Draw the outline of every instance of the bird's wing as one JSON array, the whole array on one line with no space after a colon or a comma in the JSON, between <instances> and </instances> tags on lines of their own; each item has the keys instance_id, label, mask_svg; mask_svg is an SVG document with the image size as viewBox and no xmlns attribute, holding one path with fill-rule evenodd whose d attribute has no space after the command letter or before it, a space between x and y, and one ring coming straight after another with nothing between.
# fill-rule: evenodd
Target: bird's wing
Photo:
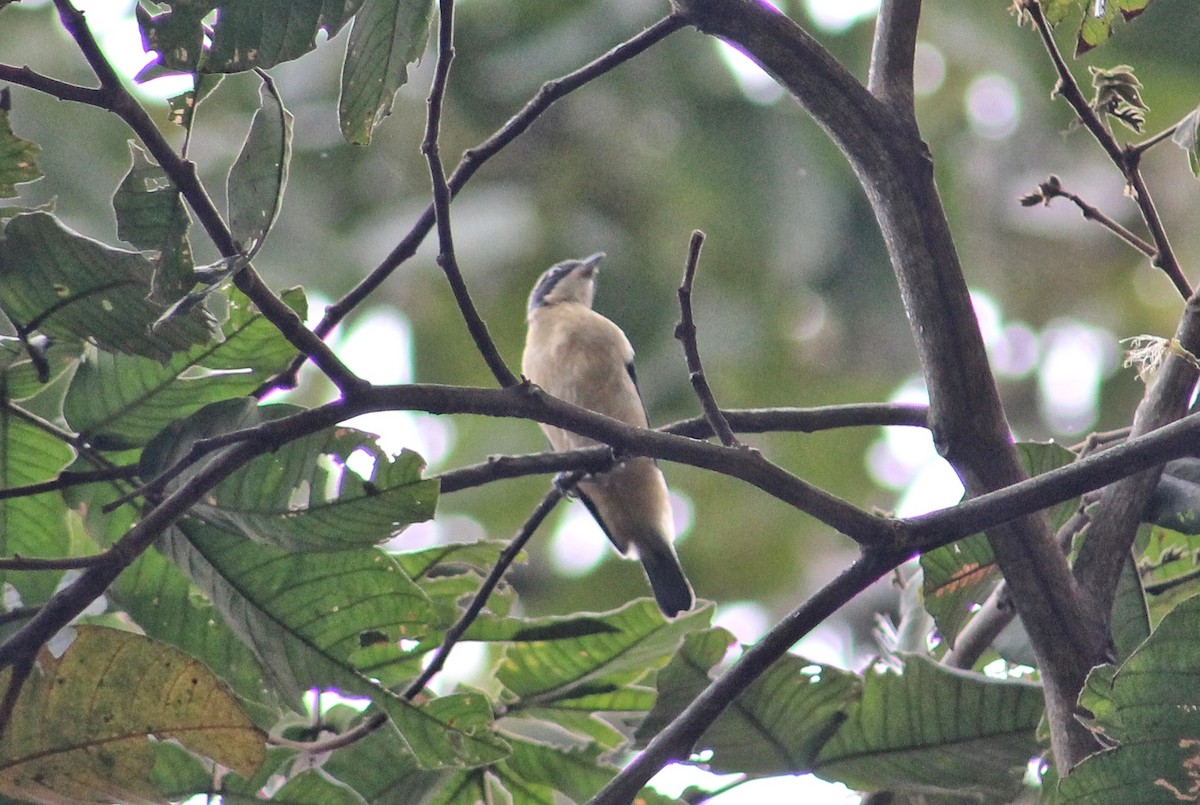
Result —
<instances>
[{"instance_id":1,"label":"bird's wing","mask_svg":"<svg viewBox=\"0 0 1200 805\"><path fill-rule=\"evenodd\" d=\"M649 427L649 423L648 412L645 406L644 400L641 394L636 375L635 366L631 359L626 365L626 369L634 388L636 394L641 405L646 427Z\"/></svg>"},{"instance_id":2,"label":"bird's wing","mask_svg":"<svg viewBox=\"0 0 1200 805\"><path fill-rule=\"evenodd\" d=\"M587 494L577 488L578 497L591 514L604 533L618 550L623 554L628 550L628 542L623 547L613 536L608 526L603 519L597 507Z\"/></svg>"}]
</instances>

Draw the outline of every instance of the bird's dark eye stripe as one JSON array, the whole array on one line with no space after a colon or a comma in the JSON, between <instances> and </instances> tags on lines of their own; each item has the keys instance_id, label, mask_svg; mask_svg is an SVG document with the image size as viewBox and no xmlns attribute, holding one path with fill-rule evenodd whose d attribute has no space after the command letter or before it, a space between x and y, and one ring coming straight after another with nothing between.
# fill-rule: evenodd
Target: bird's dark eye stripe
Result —
<instances>
[{"instance_id":1,"label":"bird's dark eye stripe","mask_svg":"<svg viewBox=\"0 0 1200 805\"><path fill-rule=\"evenodd\" d=\"M532 293L529 306L531 310L541 305L546 297L553 291L557 284L579 265L579 261L572 260L557 264L544 274Z\"/></svg>"}]
</instances>

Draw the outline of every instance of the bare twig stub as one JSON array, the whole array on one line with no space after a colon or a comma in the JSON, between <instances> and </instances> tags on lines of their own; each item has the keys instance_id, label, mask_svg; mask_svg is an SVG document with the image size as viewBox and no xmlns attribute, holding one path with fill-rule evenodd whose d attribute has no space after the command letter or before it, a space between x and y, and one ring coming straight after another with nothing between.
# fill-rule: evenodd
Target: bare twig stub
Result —
<instances>
[{"instance_id":1,"label":"bare twig stub","mask_svg":"<svg viewBox=\"0 0 1200 805\"><path fill-rule=\"evenodd\" d=\"M675 330L675 337L682 343L690 380L705 416L713 431L725 446L734 446L740 444L717 404L705 377L697 344L697 332L693 316L691 300L694 279L704 238L703 232L696 230L692 234L682 283L678 290L681 320Z\"/></svg>"}]
</instances>

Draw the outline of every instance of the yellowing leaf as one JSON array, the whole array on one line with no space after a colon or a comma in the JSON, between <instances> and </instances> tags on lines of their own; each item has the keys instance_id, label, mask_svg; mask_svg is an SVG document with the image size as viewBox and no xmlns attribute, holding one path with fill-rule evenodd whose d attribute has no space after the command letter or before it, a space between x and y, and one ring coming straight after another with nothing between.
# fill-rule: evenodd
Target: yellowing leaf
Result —
<instances>
[{"instance_id":1,"label":"yellowing leaf","mask_svg":"<svg viewBox=\"0 0 1200 805\"><path fill-rule=\"evenodd\" d=\"M161 801L163 797L150 783L157 741L172 740L250 778L265 759L265 736L254 726L222 681L197 660L167 645L130 632L94 626L78 626L75 639L60 658L44 649L25 681L0 744L0 792L7 796L49 803L95 803ZM11 668L0 674L0 687L6 689L12 678Z\"/></svg>"}]
</instances>

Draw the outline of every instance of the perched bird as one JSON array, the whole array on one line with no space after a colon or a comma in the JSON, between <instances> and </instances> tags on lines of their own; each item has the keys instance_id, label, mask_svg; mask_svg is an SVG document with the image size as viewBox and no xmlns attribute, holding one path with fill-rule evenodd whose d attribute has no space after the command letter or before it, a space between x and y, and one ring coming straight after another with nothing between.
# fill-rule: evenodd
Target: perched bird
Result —
<instances>
[{"instance_id":1,"label":"perched bird","mask_svg":"<svg viewBox=\"0 0 1200 805\"><path fill-rule=\"evenodd\" d=\"M523 375L553 396L637 427L649 424L633 370L634 349L618 325L592 310L598 264L604 256L603 252L581 260L568 260L557 264L540 276L528 300L528 329L522 364ZM673 547L674 530L666 483L654 459L643 457L628 458L610 471L579 481L579 495L616 548L624 555L632 548L641 562L660 608L670 618L693 607L694 596ZM556 427L541 425L556 452L598 445L595 440Z\"/></svg>"}]
</instances>

